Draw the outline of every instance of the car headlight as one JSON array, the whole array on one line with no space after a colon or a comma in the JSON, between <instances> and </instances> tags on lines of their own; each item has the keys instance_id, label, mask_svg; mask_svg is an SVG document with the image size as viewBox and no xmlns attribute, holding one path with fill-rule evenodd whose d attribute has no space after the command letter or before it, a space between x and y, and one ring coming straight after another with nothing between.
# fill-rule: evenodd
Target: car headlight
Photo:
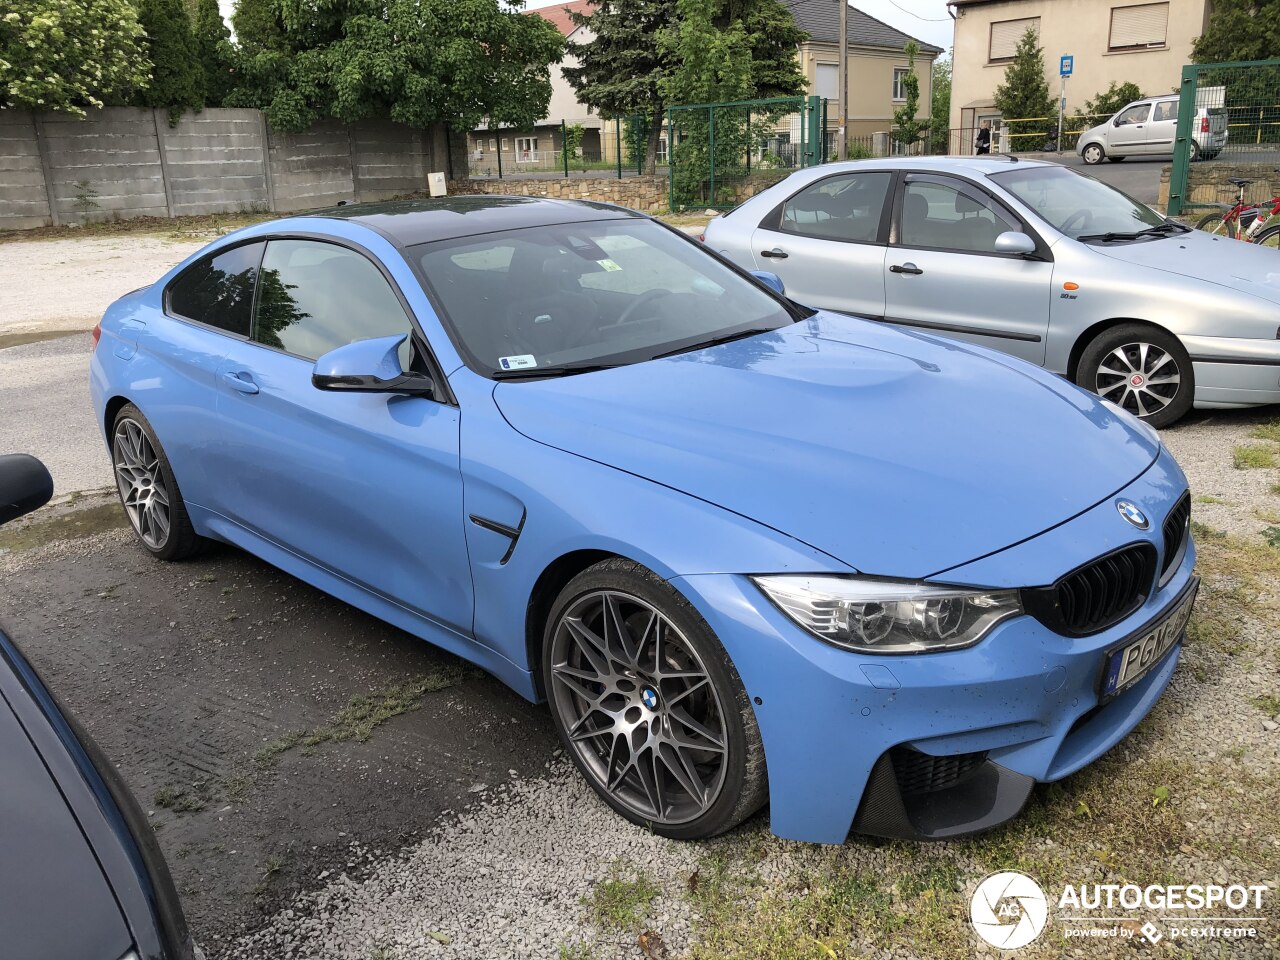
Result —
<instances>
[{"instance_id":1,"label":"car headlight","mask_svg":"<svg viewBox=\"0 0 1280 960\"><path fill-rule=\"evenodd\" d=\"M1023 612L1017 590L979 590L906 582L835 576L780 575L752 577L753 581L791 620L821 639L838 646L867 653L920 653L956 649L977 643L999 623Z\"/></svg>"}]
</instances>

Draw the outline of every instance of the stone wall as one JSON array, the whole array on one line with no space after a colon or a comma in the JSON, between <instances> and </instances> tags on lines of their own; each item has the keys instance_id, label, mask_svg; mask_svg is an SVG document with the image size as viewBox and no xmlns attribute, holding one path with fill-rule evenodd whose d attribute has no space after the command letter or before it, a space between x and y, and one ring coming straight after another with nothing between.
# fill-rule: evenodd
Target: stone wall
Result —
<instances>
[{"instance_id":1,"label":"stone wall","mask_svg":"<svg viewBox=\"0 0 1280 960\"><path fill-rule=\"evenodd\" d=\"M1201 207L1214 205L1233 206L1239 198L1239 189L1228 181L1232 178L1247 179L1253 181L1244 191L1247 202L1259 203L1269 200L1280 192L1280 174L1275 163L1232 162L1225 160L1190 164L1186 197L1184 203L1189 206L1188 214L1203 215ZM1162 170L1157 205L1160 210L1167 210L1170 189L1171 165L1165 165Z\"/></svg>"}]
</instances>

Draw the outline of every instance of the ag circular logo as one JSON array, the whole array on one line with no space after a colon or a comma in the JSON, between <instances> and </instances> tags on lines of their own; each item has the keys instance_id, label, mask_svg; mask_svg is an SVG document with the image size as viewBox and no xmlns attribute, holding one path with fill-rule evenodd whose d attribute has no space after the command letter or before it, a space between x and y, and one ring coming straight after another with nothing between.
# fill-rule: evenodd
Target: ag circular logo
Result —
<instances>
[{"instance_id":1,"label":"ag circular logo","mask_svg":"<svg viewBox=\"0 0 1280 960\"><path fill-rule=\"evenodd\" d=\"M658 701L657 693L653 688L647 687L641 691L641 699L644 705L651 710L656 708Z\"/></svg>"},{"instance_id":2,"label":"ag circular logo","mask_svg":"<svg viewBox=\"0 0 1280 960\"><path fill-rule=\"evenodd\" d=\"M1123 518L1137 528L1145 530L1149 527L1149 522L1143 511L1130 501L1122 499L1116 501L1116 508Z\"/></svg>"},{"instance_id":3,"label":"ag circular logo","mask_svg":"<svg viewBox=\"0 0 1280 960\"><path fill-rule=\"evenodd\" d=\"M979 884L971 900L970 919L975 930L984 941L1000 949L1011 950L1025 946L1035 940L1043 930L1048 920L1048 904L1043 890L1035 880L1019 872L1007 871L990 875Z\"/></svg>"}]
</instances>

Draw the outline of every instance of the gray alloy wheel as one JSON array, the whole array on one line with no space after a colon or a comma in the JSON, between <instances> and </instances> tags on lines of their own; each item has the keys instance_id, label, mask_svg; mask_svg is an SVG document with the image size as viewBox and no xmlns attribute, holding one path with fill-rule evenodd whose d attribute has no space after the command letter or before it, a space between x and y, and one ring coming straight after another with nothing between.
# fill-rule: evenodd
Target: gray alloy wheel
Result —
<instances>
[{"instance_id":1,"label":"gray alloy wheel","mask_svg":"<svg viewBox=\"0 0 1280 960\"><path fill-rule=\"evenodd\" d=\"M600 589L578 596L561 614L550 638L548 693L560 727L584 771L616 806L639 821L668 826L688 823L706 815L719 798L725 783L730 744L724 702L699 652L675 624L654 605L624 591Z\"/></svg>"},{"instance_id":2,"label":"gray alloy wheel","mask_svg":"<svg viewBox=\"0 0 1280 960\"><path fill-rule=\"evenodd\" d=\"M1097 368L1095 376L1095 389L1098 394L1138 416L1146 418L1154 416L1165 410L1175 398L1181 386L1181 369L1172 354L1151 343L1135 342L1118 346L1103 357Z\"/></svg>"},{"instance_id":3,"label":"gray alloy wheel","mask_svg":"<svg viewBox=\"0 0 1280 960\"><path fill-rule=\"evenodd\" d=\"M1083 149L1082 155L1084 162L1089 165L1094 165L1100 163L1105 155L1103 149L1097 144L1090 144Z\"/></svg>"},{"instance_id":4,"label":"gray alloy wheel","mask_svg":"<svg viewBox=\"0 0 1280 960\"><path fill-rule=\"evenodd\" d=\"M117 422L112 445L115 475L122 502L135 532L147 547L154 551L162 551L168 543L171 531L170 498L157 453L141 424L129 417L121 417Z\"/></svg>"}]
</instances>

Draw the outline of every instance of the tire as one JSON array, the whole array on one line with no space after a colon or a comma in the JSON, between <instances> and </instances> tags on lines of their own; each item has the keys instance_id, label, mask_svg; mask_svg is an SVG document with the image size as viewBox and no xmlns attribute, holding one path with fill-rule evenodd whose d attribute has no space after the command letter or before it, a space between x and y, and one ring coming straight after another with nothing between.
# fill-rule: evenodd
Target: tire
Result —
<instances>
[{"instance_id":1,"label":"tire","mask_svg":"<svg viewBox=\"0 0 1280 960\"><path fill-rule=\"evenodd\" d=\"M1099 144L1091 143L1084 148L1081 155L1083 160L1086 165L1095 165L1101 162L1106 156L1105 152Z\"/></svg>"},{"instance_id":2,"label":"tire","mask_svg":"<svg viewBox=\"0 0 1280 960\"><path fill-rule=\"evenodd\" d=\"M138 542L156 558L166 561L177 561L196 554L207 542L194 531L170 464L154 430L139 409L132 404L126 404L117 414L112 426L110 450L120 499Z\"/></svg>"},{"instance_id":3,"label":"tire","mask_svg":"<svg viewBox=\"0 0 1280 960\"><path fill-rule=\"evenodd\" d=\"M1255 245L1266 247L1280 252L1280 224L1263 227L1251 241Z\"/></svg>"},{"instance_id":4,"label":"tire","mask_svg":"<svg viewBox=\"0 0 1280 960\"><path fill-rule=\"evenodd\" d=\"M1076 384L1114 402L1156 428L1165 428L1180 419L1191 407L1194 397L1194 371L1187 351L1178 339L1168 332L1148 324L1131 322L1117 325L1102 332L1090 342L1081 355L1075 378ZM1136 385L1131 382L1136 375L1142 382ZM1171 376L1177 376L1176 382L1168 383ZM1174 373L1168 373L1172 363Z\"/></svg>"},{"instance_id":5,"label":"tire","mask_svg":"<svg viewBox=\"0 0 1280 960\"><path fill-rule=\"evenodd\" d=\"M1197 162L1202 158L1201 151L1197 143L1193 139L1190 144L1189 155L1190 162Z\"/></svg>"},{"instance_id":6,"label":"tire","mask_svg":"<svg viewBox=\"0 0 1280 960\"><path fill-rule=\"evenodd\" d=\"M1237 235L1237 225L1235 220L1224 220L1226 210L1208 214L1197 223L1196 229L1218 236L1226 236L1234 239Z\"/></svg>"},{"instance_id":7,"label":"tire","mask_svg":"<svg viewBox=\"0 0 1280 960\"><path fill-rule=\"evenodd\" d=\"M704 839L733 828L761 808L767 798L767 779L762 741L753 710L734 665L707 623L681 594L651 571L630 561L615 557L592 566L573 579L556 600L544 629L542 668L551 714L565 751L594 790L614 811L662 836L682 840Z\"/></svg>"},{"instance_id":8,"label":"tire","mask_svg":"<svg viewBox=\"0 0 1280 960\"><path fill-rule=\"evenodd\" d=\"M1118 163L1123 162L1126 158L1123 156L1110 156L1106 159L1112 163Z\"/></svg>"}]
</instances>

